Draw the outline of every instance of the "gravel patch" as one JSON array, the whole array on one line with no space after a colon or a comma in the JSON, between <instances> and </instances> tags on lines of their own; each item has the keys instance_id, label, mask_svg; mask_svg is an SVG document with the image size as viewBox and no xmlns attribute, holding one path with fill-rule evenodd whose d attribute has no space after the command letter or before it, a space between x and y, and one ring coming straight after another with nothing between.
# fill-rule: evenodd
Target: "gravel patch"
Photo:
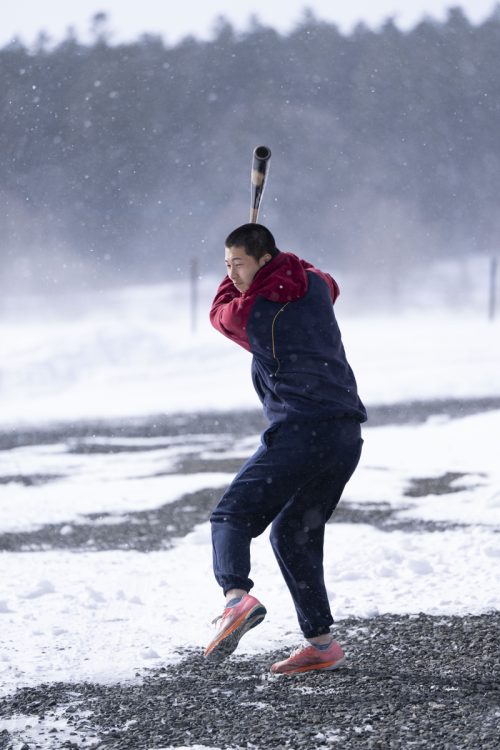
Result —
<instances>
[{"instance_id":1,"label":"gravel patch","mask_svg":"<svg viewBox=\"0 0 500 750\"><path fill-rule=\"evenodd\" d=\"M412 497L423 497L431 494L436 495L450 494L463 491L464 485L456 486L452 486L453 482L469 475L456 472L447 472L437 477L428 477L412 479L410 486L405 492L405 496ZM473 488L478 485L470 484L467 488Z\"/></svg>"},{"instance_id":2,"label":"gravel patch","mask_svg":"<svg viewBox=\"0 0 500 750\"><path fill-rule=\"evenodd\" d=\"M320 749L341 746L354 750L369 748L412 748L497 750L500 745L500 656L499 647L500 613L477 616L454 617L410 616L381 616L370 620L350 619L335 624L336 636L344 645L348 658L347 666L336 672L311 673L298 676L271 676L268 667L284 653L272 652L250 659L235 655L217 667L209 666L198 651L184 651L180 663L153 670L136 683L107 686L90 684L52 684L18 690L13 696L0 700L0 716L38 714L49 727L51 715L64 716L74 733L74 741L52 730L50 750L85 748L93 750L134 750L205 745L215 748L294 748ZM0 735L1 750L19 750L16 738L6 731Z\"/></svg>"},{"instance_id":3,"label":"gravel patch","mask_svg":"<svg viewBox=\"0 0 500 750\"><path fill-rule=\"evenodd\" d=\"M0 428L0 451L23 446L55 444L70 441L86 441L95 438L161 438L169 436L211 434L237 433L241 437L258 434L266 424L261 412L257 411L234 411L225 413L202 413L175 415L154 415L137 418L129 418L56 423L42 427L36 425L28 426ZM116 446L116 452L121 450Z\"/></svg>"},{"instance_id":4,"label":"gravel patch","mask_svg":"<svg viewBox=\"0 0 500 750\"><path fill-rule=\"evenodd\" d=\"M35 426L22 426L0 427L0 451L22 446L51 444L73 440L86 440L95 437L162 437L171 435L210 434L230 433L243 437L260 433L267 426L260 410L166 415L152 415L144 417L57 423L43 427ZM430 417L458 418L486 411L500 409L500 397L465 399L447 399L424 401L414 401L385 405L369 406L368 425L372 427L399 424L416 424L424 422Z\"/></svg>"},{"instance_id":5,"label":"gravel patch","mask_svg":"<svg viewBox=\"0 0 500 750\"><path fill-rule=\"evenodd\" d=\"M80 551L131 550L145 552L170 549L176 540L190 533L196 524L206 522L222 493L223 489L206 488L183 496L179 499L152 510L116 515L107 513L87 514L77 523L48 524L34 530L0 533L0 551L14 551L31 552L52 549ZM344 523L367 524L386 532L401 531L409 533L438 532L451 529L466 528L466 524L400 518L398 514L406 508L402 507L395 508L388 503L352 504L342 500L329 523Z\"/></svg>"},{"instance_id":6,"label":"gravel patch","mask_svg":"<svg viewBox=\"0 0 500 750\"><path fill-rule=\"evenodd\" d=\"M13 483L15 484L19 484L25 487L39 486L50 483L62 478L65 475L59 474L8 474L0 476L0 485L5 485Z\"/></svg>"},{"instance_id":7,"label":"gravel patch","mask_svg":"<svg viewBox=\"0 0 500 750\"><path fill-rule=\"evenodd\" d=\"M144 552L171 548L177 539L186 535L199 523L206 522L221 493L220 489L207 488L200 491L187 494L175 501L164 505L157 509L117 515L107 513L89 514L83 516L89 522L49 524L32 531L20 532L12 532L0 534L0 551L25 551L29 552L50 549L62 549L78 551L133 550Z\"/></svg>"}]
</instances>

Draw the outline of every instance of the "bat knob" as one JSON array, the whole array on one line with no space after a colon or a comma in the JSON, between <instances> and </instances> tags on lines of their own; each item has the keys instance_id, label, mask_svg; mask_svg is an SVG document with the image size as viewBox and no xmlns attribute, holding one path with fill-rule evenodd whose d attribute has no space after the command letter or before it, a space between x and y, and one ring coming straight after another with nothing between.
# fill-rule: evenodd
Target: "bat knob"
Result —
<instances>
[{"instance_id":1,"label":"bat knob","mask_svg":"<svg viewBox=\"0 0 500 750\"><path fill-rule=\"evenodd\" d=\"M269 160L271 156L271 150L266 146L256 146L253 155L254 159L260 162Z\"/></svg>"},{"instance_id":2,"label":"bat knob","mask_svg":"<svg viewBox=\"0 0 500 750\"><path fill-rule=\"evenodd\" d=\"M252 224L257 222L259 207L264 188L269 165L269 161L271 156L271 150L266 146L258 146L254 149L251 174L251 198L250 221Z\"/></svg>"}]
</instances>

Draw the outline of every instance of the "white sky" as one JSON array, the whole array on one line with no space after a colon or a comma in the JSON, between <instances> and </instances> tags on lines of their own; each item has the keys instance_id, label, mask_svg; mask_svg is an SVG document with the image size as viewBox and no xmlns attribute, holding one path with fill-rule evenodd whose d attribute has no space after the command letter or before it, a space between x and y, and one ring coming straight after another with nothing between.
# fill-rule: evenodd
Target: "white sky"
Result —
<instances>
[{"instance_id":1,"label":"white sky","mask_svg":"<svg viewBox=\"0 0 500 750\"><path fill-rule=\"evenodd\" d=\"M288 31L300 17L304 6L311 7L319 18L335 22L346 33L360 20L375 28L388 17L393 17L400 28L410 28L425 15L440 20L445 19L447 8L460 5L472 23L481 22L491 13L496 4L495 0L353 0L346 3L339 0L180 0L78 0L43 0L16 0L12 3L1 0L0 19L0 47L17 35L26 43L31 43L42 28L56 41L64 36L68 27L73 26L81 39L85 40L93 14L103 11L110 17L109 27L114 33L112 41L132 39L144 32L162 34L169 43L174 43L187 34L204 37L210 37L215 18L223 14L238 29L245 28L250 14L256 14L262 22L284 32Z\"/></svg>"}]
</instances>

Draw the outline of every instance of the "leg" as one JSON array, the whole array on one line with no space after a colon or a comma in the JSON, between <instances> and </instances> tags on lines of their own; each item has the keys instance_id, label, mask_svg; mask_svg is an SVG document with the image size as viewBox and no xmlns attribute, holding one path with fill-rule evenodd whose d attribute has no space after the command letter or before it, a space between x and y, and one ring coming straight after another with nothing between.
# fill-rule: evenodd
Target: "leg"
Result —
<instances>
[{"instance_id":1,"label":"leg","mask_svg":"<svg viewBox=\"0 0 500 750\"><path fill-rule=\"evenodd\" d=\"M251 540L261 534L286 505L299 488L306 485L324 469L325 462L329 462L332 451L332 429L338 434L340 419L318 425L314 423L282 423L271 427L263 436L263 444L242 468L211 515L214 571L217 581L226 593L232 589L250 590L253 584L250 578L250 550Z\"/></svg>"},{"instance_id":2,"label":"leg","mask_svg":"<svg viewBox=\"0 0 500 750\"><path fill-rule=\"evenodd\" d=\"M361 450L361 439L354 442L336 445L336 459L329 468L297 491L273 522L271 534L271 542L281 570L294 601L300 625L305 637L319 643L329 639L319 637L328 633L333 622L324 580L323 565L323 550L325 525L339 501L345 486L357 465Z\"/></svg>"},{"instance_id":3,"label":"leg","mask_svg":"<svg viewBox=\"0 0 500 750\"><path fill-rule=\"evenodd\" d=\"M214 566L215 576L228 598L234 594L243 594L227 601L215 635L205 650L205 659L220 660L232 653L245 633L264 619L266 610L259 600L247 593L253 585L249 577L250 569L250 545L252 538L259 535L287 503L288 499L315 469L317 451L317 434L314 427L303 426L302 431L287 429L287 425L280 425L278 429L272 428L263 435L263 447L245 464L221 499L211 516Z\"/></svg>"}]
</instances>

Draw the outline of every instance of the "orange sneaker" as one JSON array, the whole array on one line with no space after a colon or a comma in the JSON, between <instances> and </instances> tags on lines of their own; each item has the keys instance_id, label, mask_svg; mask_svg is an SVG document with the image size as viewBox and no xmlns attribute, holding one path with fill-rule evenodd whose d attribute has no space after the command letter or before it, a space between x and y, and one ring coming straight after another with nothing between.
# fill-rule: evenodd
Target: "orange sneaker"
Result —
<instances>
[{"instance_id":1,"label":"orange sneaker","mask_svg":"<svg viewBox=\"0 0 500 750\"><path fill-rule=\"evenodd\" d=\"M205 650L204 657L217 661L221 661L232 653L236 648L241 637L249 630L262 622L267 612L264 606L253 596L246 594L241 600L232 606L226 606L223 613L213 622L217 624L217 633Z\"/></svg>"},{"instance_id":2,"label":"orange sneaker","mask_svg":"<svg viewBox=\"0 0 500 750\"><path fill-rule=\"evenodd\" d=\"M345 655L341 647L337 641L333 640L327 650L321 650L312 645L307 645L300 647L288 658L282 661L274 663L271 667L272 674L288 674L301 673L316 670L334 670L345 664Z\"/></svg>"}]
</instances>

